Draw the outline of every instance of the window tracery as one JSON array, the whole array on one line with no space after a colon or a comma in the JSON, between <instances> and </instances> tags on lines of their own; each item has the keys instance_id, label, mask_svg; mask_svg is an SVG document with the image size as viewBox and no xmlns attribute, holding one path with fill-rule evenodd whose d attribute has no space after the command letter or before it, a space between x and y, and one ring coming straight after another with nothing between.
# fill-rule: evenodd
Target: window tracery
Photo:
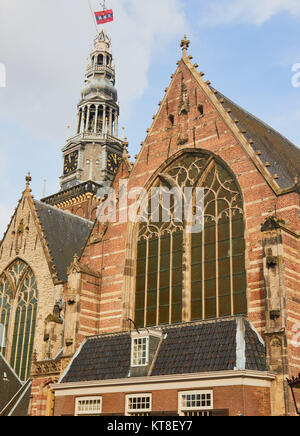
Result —
<instances>
[{"instance_id":1,"label":"window tracery","mask_svg":"<svg viewBox=\"0 0 300 436\"><path fill-rule=\"evenodd\" d=\"M12 366L22 380L26 380L29 376L31 358L33 351L33 345L36 321L38 294L37 284L33 272L27 264L18 259L6 269L0 278L0 323L5 326L6 337L12 337L10 353L10 357L7 355L8 351L5 347L1 347L0 352L9 359ZM13 315L13 320L9 321Z\"/></svg>"},{"instance_id":2,"label":"window tracery","mask_svg":"<svg viewBox=\"0 0 300 436\"><path fill-rule=\"evenodd\" d=\"M162 173L158 175L151 188L172 189L174 193L169 204L165 204L164 196L160 196L158 210L151 210L151 203L139 227L137 250L137 261L135 298L135 320L138 326L142 327L193 320L214 318L230 315L247 313L243 201L238 185L228 169L212 156L195 152L185 154ZM188 224L183 215L181 223L176 217L175 208L184 196L176 198L176 192L183 193L186 187L193 188L203 188L203 231L193 233L188 230ZM193 201L193 210L198 207L195 195ZM170 219L167 223L161 218L169 214ZM153 216L159 216L158 222L153 222Z\"/></svg>"}]
</instances>

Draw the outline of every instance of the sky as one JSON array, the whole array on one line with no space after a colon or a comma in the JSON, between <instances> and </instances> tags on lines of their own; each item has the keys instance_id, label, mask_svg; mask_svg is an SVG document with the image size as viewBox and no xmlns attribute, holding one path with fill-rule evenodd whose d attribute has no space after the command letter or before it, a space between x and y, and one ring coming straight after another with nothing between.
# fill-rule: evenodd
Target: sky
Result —
<instances>
[{"instance_id":1,"label":"sky","mask_svg":"<svg viewBox=\"0 0 300 436\"><path fill-rule=\"evenodd\" d=\"M116 82L120 103L120 126L125 126L132 160L138 152L167 86L181 56L180 41L186 33L191 42L189 52L216 89L279 131L300 147L300 0L162 0L106 0L106 7L114 9L115 21L106 25L106 29L111 36L116 67ZM0 240L7 226L25 187L25 176L31 171L33 195L39 200L43 195L45 179L46 196L59 191L59 178L62 172L62 158L61 149L75 128L77 105L84 82L85 69L96 29L92 18L88 0L30 0L22 1L0 0ZM102 10L98 0L89 0L93 10Z\"/></svg>"}]
</instances>

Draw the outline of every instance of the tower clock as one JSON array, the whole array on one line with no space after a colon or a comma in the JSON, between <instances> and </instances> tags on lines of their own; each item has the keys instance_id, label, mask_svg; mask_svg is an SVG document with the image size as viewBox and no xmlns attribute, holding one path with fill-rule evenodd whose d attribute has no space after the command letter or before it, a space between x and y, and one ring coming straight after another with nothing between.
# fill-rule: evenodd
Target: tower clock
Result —
<instances>
[{"instance_id":1,"label":"tower clock","mask_svg":"<svg viewBox=\"0 0 300 436\"><path fill-rule=\"evenodd\" d=\"M110 152L107 157L107 165L108 171L115 175L117 173L120 163L122 159L121 158L118 154Z\"/></svg>"},{"instance_id":2,"label":"tower clock","mask_svg":"<svg viewBox=\"0 0 300 436\"><path fill-rule=\"evenodd\" d=\"M78 166L78 162L79 154L78 150L76 151L74 151L66 155L64 159L64 175L68 175L72 173L77 170Z\"/></svg>"}]
</instances>

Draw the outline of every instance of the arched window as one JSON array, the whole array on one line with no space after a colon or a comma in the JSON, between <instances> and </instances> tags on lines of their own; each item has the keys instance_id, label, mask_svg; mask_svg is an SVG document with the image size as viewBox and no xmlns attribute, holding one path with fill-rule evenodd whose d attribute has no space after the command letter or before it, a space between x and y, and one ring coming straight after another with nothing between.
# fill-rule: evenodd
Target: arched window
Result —
<instances>
[{"instance_id":1,"label":"arched window","mask_svg":"<svg viewBox=\"0 0 300 436\"><path fill-rule=\"evenodd\" d=\"M38 293L36 281L33 272L27 264L20 260L16 260L12 265L7 268L0 278L0 318L1 322L5 327L6 337L12 338L11 345L10 356L7 355L9 351L2 346L1 352L10 361L11 365L22 380L26 380L30 375L31 356L32 356L37 313ZM15 317L10 322L11 316Z\"/></svg>"},{"instance_id":2,"label":"arched window","mask_svg":"<svg viewBox=\"0 0 300 436\"><path fill-rule=\"evenodd\" d=\"M6 344L7 338L7 333L9 324L11 309L11 305L12 295L9 282L6 276L5 277L4 273L0 279L0 322L1 326L0 333L0 353L5 355Z\"/></svg>"},{"instance_id":3,"label":"arched window","mask_svg":"<svg viewBox=\"0 0 300 436\"><path fill-rule=\"evenodd\" d=\"M140 327L176 323L183 321L202 320L247 313L245 259L243 201L238 185L231 173L224 164L212 156L195 152L185 154L171 165L154 181L152 188L160 188L160 192L166 189L182 194L181 199L184 199L185 188L201 188L203 202L201 205L203 225L201 231L191 232L183 213L181 223L174 207L179 205L175 195L164 204L166 197L159 196L159 218L154 221L155 211L151 210L151 203L149 199L149 207L139 228L137 258L135 304L135 322ZM193 212L199 207L194 194L193 199ZM180 205L184 213L184 200ZM163 216L167 206L169 210ZM163 219L169 215L170 220Z\"/></svg>"},{"instance_id":4,"label":"arched window","mask_svg":"<svg viewBox=\"0 0 300 436\"><path fill-rule=\"evenodd\" d=\"M104 63L104 57L101 53L99 56L98 54L97 63L99 65L103 65Z\"/></svg>"}]
</instances>

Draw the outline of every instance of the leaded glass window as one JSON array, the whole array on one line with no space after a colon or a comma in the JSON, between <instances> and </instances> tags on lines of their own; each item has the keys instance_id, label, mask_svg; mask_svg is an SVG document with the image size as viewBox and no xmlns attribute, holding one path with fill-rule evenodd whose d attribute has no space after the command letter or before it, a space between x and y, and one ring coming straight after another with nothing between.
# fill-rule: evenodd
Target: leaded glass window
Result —
<instances>
[{"instance_id":1,"label":"leaded glass window","mask_svg":"<svg viewBox=\"0 0 300 436\"><path fill-rule=\"evenodd\" d=\"M33 272L27 264L20 260L16 260L12 265L7 268L0 278L0 323L5 326L6 337L12 338L10 350L2 346L1 352L10 362L15 371L22 380L26 380L30 374L31 357L33 352L33 346L37 312L38 294L36 281ZM15 318L11 319L12 315Z\"/></svg>"},{"instance_id":2,"label":"leaded glass window","mask_svg":"<svg viewBox=\"0 0 300 436\"><path fill-rule=\"evenodd\" d=\"M152 210L150 199L148 208L139 227L137 250L136 289L135 298L135 320L138 326L142 327L213 318L247 313L244 228L243 202L239 187L231 173L224 164L210 155L195 152L185 154L166 169L164 173L158 175L148 194L153 197L153 188L160 188L161 192L167 187L175 192L181 192L183 200L185 188L202 188L202 230L190 233L184 214L180 223L175 210L181 200L176 200L176 194L165 204L164 196L160 197L158 210ZM193 210L199 208L197 196L193 196ZM167 223L165 217L169 214L169 219ZM184 204L180 203L183 211ZM157 222L152 219L155 215Z\"/></svg>"},{"instance_id":3,"label":"leaded glass window","mask_svg":"<svg viewBox=\"0 0 300 436\"><path fill-rule=\"evenodd\" d=\"M6 276L5 277L4 273L0 279L0 353L5 355L6 346L7 338L7 334L10 318L11 308L12 294L9 282Z\"/></svg>"}]
</instances>

